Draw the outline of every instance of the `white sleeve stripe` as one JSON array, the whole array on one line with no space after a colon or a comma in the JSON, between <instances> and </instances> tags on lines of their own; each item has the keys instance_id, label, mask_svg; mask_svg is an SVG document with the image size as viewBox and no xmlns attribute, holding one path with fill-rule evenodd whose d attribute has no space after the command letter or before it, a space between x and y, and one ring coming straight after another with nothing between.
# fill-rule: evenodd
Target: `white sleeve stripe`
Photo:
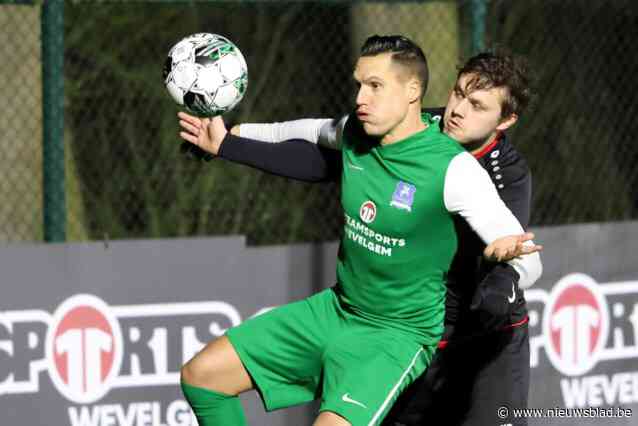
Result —
<instances>
[{"instance_id":1,"label":"white sleeve stripe","mask_svg":"<svg viewBox=\"0 0 638 426\"><path fill-rule=\"evenodd\" d=\"M501 237L524 233L523 229L518 221L504 203L498 194L488 174L470 153L464 152L454 157L449 164L445 179L444 196L445 205L449 212L461 214L471 226L487 244Z\"/></svg>"},{"instance_id":2,"label":"white sleeve stripe","mask_svg":"<svg viewBox=\"0 0 638 426\"><path fill-rule=\"evenodd\" d=\"M342 145L342 138L345 125L348 119L347 115L338 120L332 120L328 123L326 123L321 127L319 139L319 144L326 147L339 150Z\"/></svg>"},{"instance_id":3,"label":"white sleeve stripe","mask_svg":"<svg viewBox=\"0 0 638 426\"><path fill-rule=\"evenodd\" d=\"M499 196L488 174L469 153L465 152L456 156L451 160L446 173L444 191L444 204L448 211L460 214L487 245L499 238L511 235L517 235L525 233L521 225ZM535 253L507 262L513 266L520 275L519 286L523 288L528 288L539 278L542 272L542 266L539 254Z\"/></svg>"},{"instance_id":4,"label":"white sleeve stripe","mask_svg":"<svg viewBox=\"0 0 638 426\"><path fill-rule=\"evenodd\" d=\"M319 143L320 135L323 126L328 125L335 120L329 119L301 119L291 121L271 123L251 123L239 124L239 136L266 142L275 143L290 139L303 139L313 143Z\"/></svg>"},{"instance_id":5,"label":"white sleeve stripe","mask_svg":"<svg viewBox=\"0 0 638 426\"><path fill-rule=\"evenodd\" d=\"M530 287L539 279L542 274L542 264L539 253L536 252L519 258L513 259L507 263L511 265L516 270L519 275L519 288L526 289Z\"/></svg>"},{"instance_id":6,"label":"white sleeve stripe","mask_svg":"<svg viewBox=\"0 0 638 426\"><path fill-rule=\"evenodd\" d=\"M283 122L269 123L247 123L239 125L239 136L271 143L276 143L291 139L301 139L333 149L341 149L341 140L348 117L347 115L339 119L303 119Z\"/></svg>"}]
</instances>

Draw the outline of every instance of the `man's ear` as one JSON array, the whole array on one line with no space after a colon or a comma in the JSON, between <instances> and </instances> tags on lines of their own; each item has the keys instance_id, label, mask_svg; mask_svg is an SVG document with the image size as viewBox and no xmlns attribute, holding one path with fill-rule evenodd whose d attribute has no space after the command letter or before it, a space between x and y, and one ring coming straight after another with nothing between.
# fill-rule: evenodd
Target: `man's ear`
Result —
<instances>
[{"instance_id":1,"label":"man's ear","mask_svg":"<svg viewBox=\"0 0 638 426\"><path fill-rule=\"evenodd\" d=\"M497 125L496 130L501 131L503 131L514 125L517 121L518 119L518 115L514 113L513 113L508 116L508 117L501 119L500 123Z\"/></svg>"},{"instance_id":2,"label":"man's ear","mask_svg":"<svg viewBox=\"0 0 638 426\"><path fill-rule=\"evenodd\" d=\"M421 90L422 90L420 82L417 78L411 78L408 84L408 95L410 103L421 102Z\"/></svg>"}]
</instances>

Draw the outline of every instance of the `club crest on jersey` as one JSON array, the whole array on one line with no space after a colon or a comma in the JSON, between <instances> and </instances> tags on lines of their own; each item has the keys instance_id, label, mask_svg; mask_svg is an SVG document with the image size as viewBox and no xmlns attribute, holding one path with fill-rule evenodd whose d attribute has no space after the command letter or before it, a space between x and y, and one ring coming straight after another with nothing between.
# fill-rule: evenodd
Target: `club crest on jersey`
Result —
<instances>
[{"instance_id":1,"label":"club crest on jersey","mask_svg":"<svg viewBox=\"0 0 638 426\"><path fill-rule=\"evenodd\" d=\"M369 200L363 203L360 208L359 213L361 219L364 223L368 224L374 221L377 212L375 203Z\"/></svg>"},{"instance_id":2,"label":"club crest on jersey","mask_svg":"<svg viewBox=\"0 0 638 426\"><path fill-rule=\"evenodd\" d=\"M399 181L392 196L392 199L390 203L391 206L411 212L414 199L414 195L416 191L416 187L414 185L401 181Z\"/></svg>"}]
</instances>

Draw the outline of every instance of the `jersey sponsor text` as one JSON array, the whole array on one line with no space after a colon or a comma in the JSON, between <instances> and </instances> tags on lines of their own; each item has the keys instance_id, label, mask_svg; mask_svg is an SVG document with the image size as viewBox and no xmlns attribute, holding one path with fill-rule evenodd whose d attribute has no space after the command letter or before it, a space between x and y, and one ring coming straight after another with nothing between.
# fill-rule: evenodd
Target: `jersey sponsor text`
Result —
<instances>
[{"instance_id":1,"label":"jersey sponsor text","mask_svg":"<svg viewBox=\"0 0 638 426\"><path fill-rule=\"evenodd\" d=\"M405 239L392 237L378 233L368 227L355 219L346 214L345 215L346 222L345 225L345 233L347 238L364 247L370 251L383 256L392 256L392 247L404 247L406 243Z\"/></svg>"}]
</instances>

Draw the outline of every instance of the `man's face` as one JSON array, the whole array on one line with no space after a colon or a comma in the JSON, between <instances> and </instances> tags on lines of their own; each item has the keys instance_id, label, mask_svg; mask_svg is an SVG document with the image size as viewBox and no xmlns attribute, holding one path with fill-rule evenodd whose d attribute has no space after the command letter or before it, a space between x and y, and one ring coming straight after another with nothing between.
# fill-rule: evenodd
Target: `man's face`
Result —
<instances>
[{"instance_id":1,"label":"man's face","mask_svg":"<svg viewBox=\"0 0 638 426\"><path fill-rule=\"evenodd\" d=\"M505 118L501 117L502 109L501 105L507 94L506 89L502 87L494 87L487 89L475 89L467 84L472 80L473 74L463 74L458 79L451 93L445 110L444 123L444 132L462 144L482 143L490 139L499 131L504 130L516 122L516 114Z\"/></svg>"},{"instance_id":2,"label":"man's face","mask_svg":"<svg viewBox=\"0 0 638 426\"><path fill-rule=\"evenodd\" d=\"M361 57L357 62L354 72L354 78L359 86L356 101L356 113L366 133L371 136L382 137L390 132L405 119L413 92L414 86L409 77L405 75L407 71L397 64L393 62L390 53L384 53L374 56Z\"/></svg>"}]
</instances>

